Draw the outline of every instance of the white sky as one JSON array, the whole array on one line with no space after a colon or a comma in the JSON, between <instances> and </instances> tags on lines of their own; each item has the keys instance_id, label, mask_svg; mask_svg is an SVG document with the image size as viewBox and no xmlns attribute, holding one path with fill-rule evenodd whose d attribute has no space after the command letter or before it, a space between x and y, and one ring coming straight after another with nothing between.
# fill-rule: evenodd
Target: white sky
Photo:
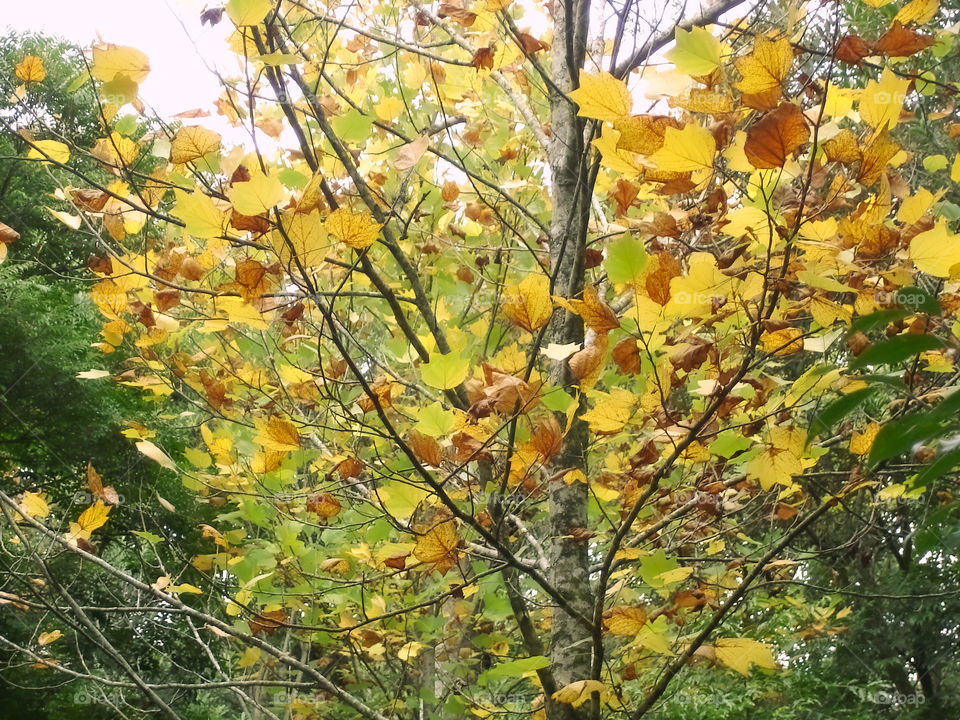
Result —
<instances>
[{"instance_id":1,"label":"white sky","mask_svg":"<svg viewBox=\"0 0 960 720\"><path fill-rule=\"evenodd\" d=\"M219 63L228 73L235 72L237 66L225 64L230 62L224 39L233 26L226 17L214 28L200 25L200 13L208 3L203 0L1 0L0 26L19 31L34 31L61 37L87 48L100 37L107 42L135 47L148 54L152 70L141 88L139 97L165 117L198 107L213 112L212 102L220 95L219 82L201 63L201 57L211 64Z\"/></svg>"}]
</instances>

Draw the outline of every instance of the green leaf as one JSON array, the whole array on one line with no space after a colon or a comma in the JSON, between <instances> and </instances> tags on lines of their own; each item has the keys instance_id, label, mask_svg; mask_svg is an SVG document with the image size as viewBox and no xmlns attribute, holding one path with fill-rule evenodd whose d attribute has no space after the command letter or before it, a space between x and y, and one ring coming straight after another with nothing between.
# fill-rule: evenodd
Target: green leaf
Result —
<instances>
[{"instance_id":1,"label":"green leaf","mask_svg":"<svg viewBox=\"0 0 960 720\"><path fill-rule=\"evenodd\" d=\"M441 403L435 402L420 409L416 430L426 435L436 438L444 436L453 431L456 426L456 415L451 411L444 409Z\"/></svg>"},{"instance_id":2,"label":"green leaf","mask_svg":"<svg viewBox=\"0 0 960 720\"><path fill-rule=\"evenodd\" d=\"M721 432L709 447L710 452L721 457L729 459L739 452L748 449L751 445L752 441L738 432L730 430Z\"/></svg>"},{"instance_id":3,"label":"green leaf","mask_svg":"<svg viewBox=\"0 0 960 720\"><path fill-rule=\"evenodd\" d=\"M883 310L867 315L861 317L852 323L849 332L849 336L858 332L862 332L866 333L880 326L895 322L908 316L908 312L904 310L896 309L890 310Z\"/></svg>"},{"instance_id":4,"label":"green leaf","mask_svg":"<svg viewBox=\"0 0 960 720\"><path fill-rule=\"evenodd\" d=\"M884 460L904 454L912 448L915 444L924 442L939 435L942 429L941 421L917 415L911 415L899 421L889 422L882 427L874 440L868 460L868 464L872 466Z\"/></svg>"},{"instance_id":5,"label":"green leaf","mask_svg":"<svg viewBox=\"0 0 960 720\"><path fill-rule=\"evenodd\" d=\"M132 535L133 534L146 540L152 544L164 541L162 537L148 531L132 531Z\"/></svg>"},{"instance_id":6,"label":"green leaf","mask_svg":"<svg viewBox=\"0 0 960 720\"><path fill-rule=\"evenodd\" d=\"M850 368L855 369L869 366L897 364L922 352L937 349L944 347L943 341L931 335L908 334L895 336L885 341L877 343L869 347L850 363Z\"/></svg>"},{"instance_id":7,"label":"green leaf","mask_svg":"<svg viewBox=\"0 0 960 720\"><path fill-rule=\"evenodd\" d=\"M876 385L858 390L842 396L831 403L820 412L811 422L808 432L808 443L816 436L833 428L837 423L862 404L877 391Z\"/></svg>"},{"instance_id":8,"label":"green leaf","mask_svg":"<svg viewBox=\"0 0 960 720\"><path fill-rule=\"evenodd\" d=\"M929 466L916 475L912 483L914 487L924 487L931 482L940 478L949 472L960 463L960 447L937 457Z\"/></svg>"},{"instance_id":9,"label":"green leaf","mask_svg":"<svg viewBox=\"0 0 960 720\"><path fill-rule=\"evenodd\" d=\"M371 116L366 116L354 109L352 109L347 112L332 120L333 127L340 139L346 142L356 144L364 141L369 138L374 118Z\"/></svg>"},{"instance_id":10,"label":"green leaf","mask_svg":"<svg viewBox=\"0 0 960 720\"><path fill-rule=\"evenodd\" d=\"M607 245L604 267L611 282L620 284L633 282L645 271L648 261L648 257L642 240L633 238L628 232L619 239Z\"/></svg>"},{"instance_id":11,"label":"green leaf","mask_svg":"<svg viewBox=\"0 0 960 720\"><path fill-rule=\"evenodd\" d=\"M452 352L445 354L431 353L430 362L421 366L421 375L423 382L432 387L443 390L454 388L466 379L470 366L470 359L461 357L459 353Z\"/></svg>"},{"instance_id":12,"label":"green leaf","mask_svg":"<svg viewBox=\"0 0 960 720\"><path fill-rule=\"evenodd\" d=\"M501 663L484 672L483 677L488 680L500 678L515 678L529 672L544 668L550 665L549 659L543 656L531 656L531 657L514 660Z\"/></svg>"},{"instance_id":13,"label":"green leaf","mask_svg":"<svg viewBox=\"0 0 960 720\"><path fill-rule=\"evenodd\" d=\"M940 171L946 168L948 164L948 161L945 155L937 154L924 158L922 165L928 172L932 173Z\"/></svg>"},{"instance_id":14,"label":"green leaf","mask_svg":"<svg viewBox=\"0 0 960 720\"><path fill-rule=\"evenodd\" d=\"M721 42L703 27L694 27L689 32L677 27L675 31L675 47L666 53L666 57L676 66L679 71L692 76L705 76L710 74L719 66L721 57Z\"/></svg>"}]
</instances>

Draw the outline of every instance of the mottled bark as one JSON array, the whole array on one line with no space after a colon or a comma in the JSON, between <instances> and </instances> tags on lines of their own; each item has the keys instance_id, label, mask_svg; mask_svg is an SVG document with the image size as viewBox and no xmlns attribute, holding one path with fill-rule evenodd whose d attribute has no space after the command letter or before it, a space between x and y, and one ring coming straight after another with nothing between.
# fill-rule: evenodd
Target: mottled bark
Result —
<instances>
[{"instance_id":1,"label":"mottled bark","mask_svg":"<svg viewBox=\"0 0 960 720\"><path fill-rule=\"evenodd\" d=\"M584 282L585 218L588 179L584 154L583 127L576 114L576 106L564 96L576 88L584 59L589 22L589 0L557 0L553 6L555 37L551 57L551 70L555 84L551 97L551 144L549 151L552 214L550 240L550 266L554 294L572 298L582 293ZM587 617L592 613L587 544L571 539L571 529L587 525L588 488L582 483L567 484L556 479L548 489L549 496L550 536L545 548L550 566L550 581L576 611ZM591 658L591 633L584 624L556 607L552 619L549 654L557 687L589 678ZM553 458L554 469L577 468L586 471L587 429L578 414L566 436L562 450ZM564 344L584 342L584 329L580 318L561 310L555 316L548 334L549 342ZM577 382L564 361L553 366L551 380L556 386L569 388ZM582 716L570 708L547 702L549 720Z\"/></svg>"}]
</instances>

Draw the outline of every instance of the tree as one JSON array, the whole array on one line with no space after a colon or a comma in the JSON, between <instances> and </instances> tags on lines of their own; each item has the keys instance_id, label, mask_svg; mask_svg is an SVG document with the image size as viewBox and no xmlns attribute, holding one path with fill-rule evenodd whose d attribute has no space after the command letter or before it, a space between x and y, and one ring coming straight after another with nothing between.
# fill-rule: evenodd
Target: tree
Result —
<instances>
[{"instance_id":1,"label":"tree","mask_svg":"<svg viewBox=\"0 0 960 720\"><path fill-rule=\"evenodd\" d=\"M33 492L0 494L20 578L38 567L46 583L20 582L22 611L45 607L96 648L98 664L81 678L144 697L144 709L179 718L182 693L209 691L253 716L450 718L469 712L551 720L651 715L680 679L773 673L785 657L799 666L820 637L839 634L850 577L818 576L832 554L890 522L908 539L917 520L890 510L892 499L939 493L954 483L956 296L960 241L941 217L936 194L910 182L909 114L926 103L918 84L952 95L956 87L927 73L934 62L936 4L910 0L873 40L849 34L842 13L831 14L824 48L805 45L804 30L825 18L774 5L729 22L734 2L718 2L677 25L644 31L638 8L575 0L546 8L501 2L332 8L316 3L233 0L203 13L202 23L232 22L241 75L224 78L217 121L147 127L134 113L149 60L133 47L95 45L89 68L104 124L95 143L34 129L26 157L75 176L53 209L99 244L91 296L105 320L98 348L128 358L121 380L170 401L200 433L182 452L139 434L136 448L182 481L212 513L201 525L208 551L132 571L90 540L111 524L106 496L76 516ZM56 551L89 564L131 595L109 610L170 625L201 662L183 663L180 648L162 648L163 663L139 665L117 651L43 558ZM59 661L56 643L15 642L11 648L46 671L79 672ZM177 558L180 537L141 531L135 547ZM26 96L43 80L37 55L17 65ZM901 672L904 703L930 677ZM651 60L671 44L668 71L654 71ZM952 560L924 568L939 583ZM640 114L640 71L652 107ZM189 677L168 680L169 667L189 668ZM829 598L810 602L811 585Z\"/></svg>"}]
</instances>

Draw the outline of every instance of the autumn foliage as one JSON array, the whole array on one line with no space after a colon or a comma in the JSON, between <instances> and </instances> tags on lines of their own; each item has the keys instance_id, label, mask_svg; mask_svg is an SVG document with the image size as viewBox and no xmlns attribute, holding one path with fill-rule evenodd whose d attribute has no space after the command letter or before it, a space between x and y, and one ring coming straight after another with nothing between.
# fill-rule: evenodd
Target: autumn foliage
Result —
<instances>
[{"instance_id":1,"label":"autumn foliage","mask_svg":"<svg viewBox=\"0 0 960 720\"><path fill-rule=\"evenodd\" d=\"M62 222L100 238L89 295L104 318L97 345L110 372L92 372L89 382L119 382L147 395L196 431L185 451L159 447L147 427L127 433L143 454L176 475L216 519L201 529L208 549L158 577L137 577L143 597L190 614L233 677L302 688L294 717L452 717L464 714L548 718L642 717L687 668L774 674L780 644L837 631L839 620L800 603L794 628L775 635L737 618L751 602L790 603L775 582L795 577L802 533L856 508L921 490L960 461L941 445L953 417L960 241L939 204L960 173L955 147L941 165L902 138L922 107L926 122L948 124L954 86L925 74L954 31L936 27L937 2L910 0L875 39L843 33L838 20L824 50L805 44L803 11L761 30L723 5L648 42L587 27L567 10L494 0L397 6L233 0L203 20L234 25L228 43L243 63L208 113L150 125L138 95L150 61L130 46L96 45L86 78L102 96L103 137L90 148L25 127L26 161L46 163L65 180L58 197L42 199ZM2 496L24 548L51 543L94 559L116 500L92 467L86 482L97 500L75 517L48 503L42 488ZM43 58L30 56L15 68L20 93L44 81ZM901 456L917 462L917 472L902 477L885 468ZM59 665L58 644L49 641L39 661ZM17 233L0 223L1 252Z\"/></svg>"}]
</instances>

